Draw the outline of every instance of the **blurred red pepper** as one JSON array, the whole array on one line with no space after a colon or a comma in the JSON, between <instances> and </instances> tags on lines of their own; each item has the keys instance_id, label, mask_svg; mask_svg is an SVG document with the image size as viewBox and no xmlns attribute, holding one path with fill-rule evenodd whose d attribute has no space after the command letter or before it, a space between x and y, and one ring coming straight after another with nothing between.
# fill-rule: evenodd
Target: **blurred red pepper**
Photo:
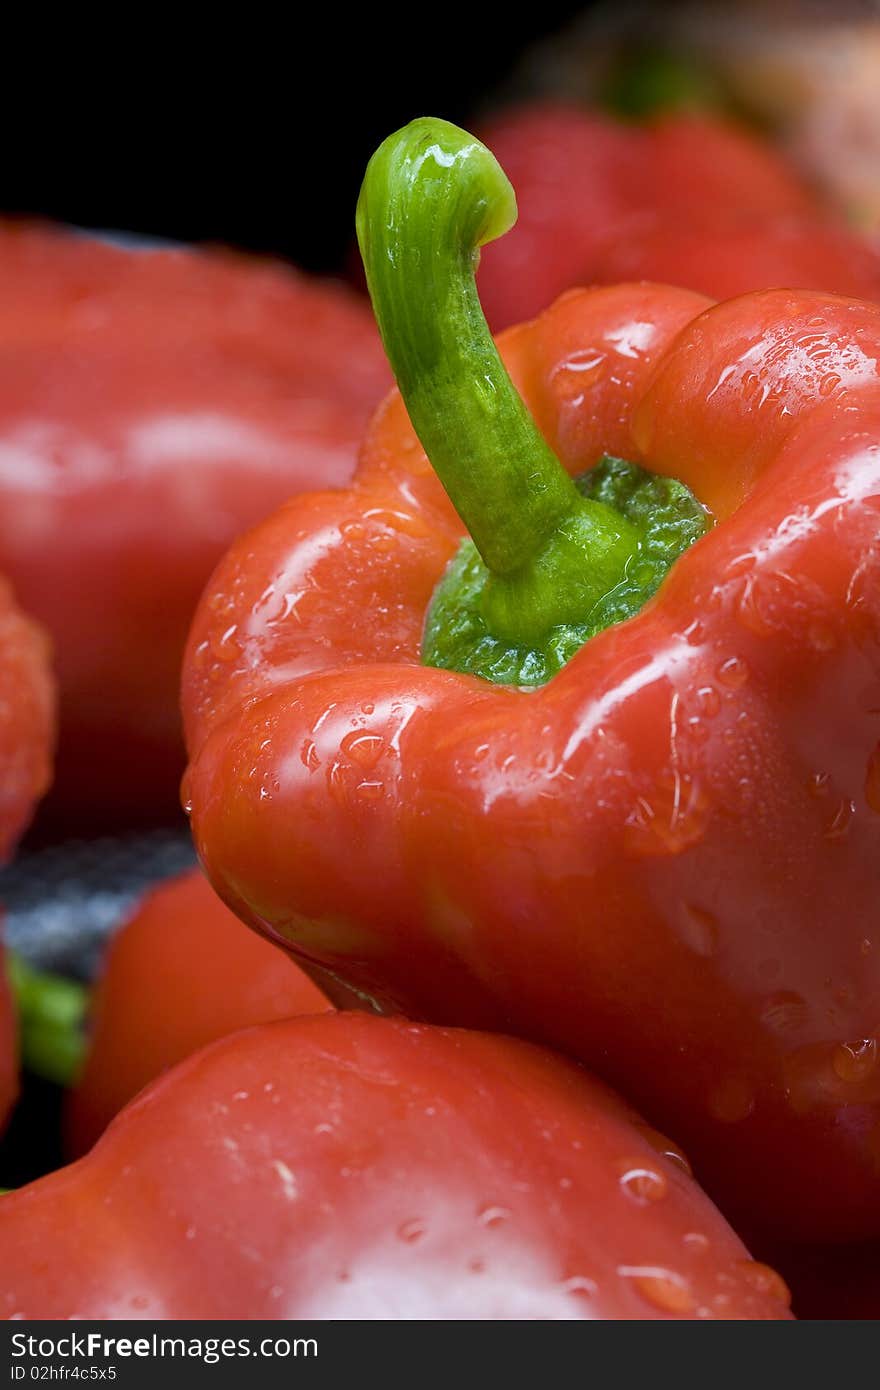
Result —
<instances>
[{"instance_id":1,"label":"blurred red pepper","mask_svg":"<svg viewBox=\"0 0 880 1390\"><path fill-rule=\"evenodd\" d=\"M674 1318L787 1318L788 1291L774 1271L750 1261L742 1244L694 1183L679 1152L573 1064L514 1040L434 1029L355 1014L337 1014L261 1026L219 1041L179 1066L128 1106L85 1160L0 1199L0 1310L6 1318Z\"/></svg>"},{"instance_id":2,"label":"blurred red pepper","mask_svg":"<svg viewBox=\"0 0 880 1390\"><path fill-rule=\"evenodd\" d=\"M43 227L0 225L0 567L9 573L23 604L53 635L61 692L59 768L48 808L80 833L91 824L155 820L174 811L183 758L177 703L180 659L192 610L210 570L232 537L297 490L347 481L364 424L390 379L367 308L341 287L308 279L290 269L219 252L133 251Z\"/></svg>"},{"instance_id":3,"label":"blurred red pepper","mask_svg":"<svg viewBox=\"0 0 880 1390\"><path fill-rule=\"evenodd\" d=\"M522 210L518 224L509 236L484 250L478 283L489 323L496 329L534 317L568 287L642 278L680 285L720 299L775 286L814 289L865 298L880 298L880 257L876 249L823 208L789 165L764 142L728 122L707 116L668 115L646 126L629 125L575 106L541 104L513 110L488 123L480 133L510 175Z\"/></svg>"},{"instance_id":4,"label":"blurred red pepper","mask_svg":"<svg viewBox=\"0 0 880 1390\"><path fill-rule=\"evenodd\" d=\"M55 728L55 692L50 670L50 655L45 633L20 612L8 583L0 579L0 862L6 861L31 817L35 804L50 782ZM17 1091L17 1068L16 1023L0 940L0 1126Z\"/></svg>"},{"instance_id":5,"label":"blurred red pepper","mask_svg":"<svg viewBox=\"0 0 880 1390\"><path fill-rule=\"evenodd\" d=\"M318 988L282 951L250 932L222 903L200 872L194 871L150 891L110 943L91 1005L91 1029L83 1070L67 1100L67 1132L70 1150L77 1155L90 1147L117 1112L150 1081L207 1043L249 1025L329 1010L331 1006Z\"/></svg>"}]
</instances>

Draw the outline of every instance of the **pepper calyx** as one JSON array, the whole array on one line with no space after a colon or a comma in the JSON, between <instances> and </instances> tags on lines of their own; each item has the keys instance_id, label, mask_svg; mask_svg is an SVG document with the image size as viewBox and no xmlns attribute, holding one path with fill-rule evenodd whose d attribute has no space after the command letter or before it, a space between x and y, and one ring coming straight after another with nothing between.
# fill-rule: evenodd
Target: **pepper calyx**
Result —
<instances>
[{"instance_id":1,"label":"pepper calyx","mask_svg":"<svg viewBox=\"0 0 880 1390\"><path fill-rule=\"evenodd\" d=\"M422 646L423 664L482 677L495 683L527 688L540 686L553 677L585 643L607 627L633 616L656 592L675 560L708 530L711 521L706 511L684 484L621 459L605 456L595 467L574 480L578 490L620 516L637 532L638 542L623 576L594 603L582 621L552 623L530 642L513 641L495 625L492 602L486 598L494 581L471 540L464 540L437 587L427 615Z\"/></svg>"}]
</instances>

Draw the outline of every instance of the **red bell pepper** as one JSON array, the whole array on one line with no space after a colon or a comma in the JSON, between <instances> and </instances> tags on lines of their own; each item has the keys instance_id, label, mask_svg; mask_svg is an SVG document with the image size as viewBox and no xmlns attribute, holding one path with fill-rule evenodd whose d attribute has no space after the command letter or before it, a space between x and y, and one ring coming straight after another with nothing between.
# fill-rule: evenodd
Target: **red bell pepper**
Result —
<instances>
[{"instance_id":1,"label":"red bell pepper","mask_svg":"<svg viewBox=\"0 0 880 1390\"><path fill-rule=\"evenodd\" d=\"M232 537L299 489L347 481L362 428L389 379L369 313L353 294L282 268L219 252L133 251L41 227L0 225L0 567L9 574L23 603L52 633L61 690L59 761L49 808L74 827L155 819L174 810L183 761L177 698L181 655L192 611L208 574Z\"/></svg>"},{"instance_id":2,"label":"red bell pepper","mask_svg":"<svg viewBox=\"0 0 880 1390\"><path fill-rule=\"evenodd\" d=\"M19 610L8 583L0 579L0 862L6 861L30 819L37 801L49 784L55 726L55 691L49 667L50 656L45 634ZM14 1010L0 940L0 1127L16 1094L18 1067Z\"/></svg>"},{"instance_id":3,"label":"red bell pepper","mask_svg":"<svg viewBox=\"0 0 880 1390\"><path fill-rule=\"evenodd\" d=\"M677 1150L574 1065L515 1040L434 1029L352 1013L267 1024L221 1040L182 1063L124 1111L85 1159L0 1200L0 1313L7 1318L721 1318L776 1319L788 1316L786 1287L773 1271L748 1259L745 1248L694 1183Z\"/></svg>"},{"instance_id":4,"label":"red bell pepper","mask_svg":"<svg viewBox=\"0 0 880 1390\"><path fill-rule=\"evenodd\" d=\"M578 107L552 104L517 108L486 124L481 133L508 172L524 212L513 234L485 251L478 281L489 324L497 329L533 317L571 286L644 278L685 286L719 299L781 285L880 299L880 255L867 241L850 231L813 197L787 162L759 139L722 120L706 116L670 115L644 127L628 125Z\"/></svg>"},{"instance_id":5,"label":"red bell pepper","mask_svg":"<svg viewBox=\"0 0 880 1390\"><path fill-rule=\"evenodd\" d=\"M67 1100L66 1126L70 1150L77 1155L91 1146L117 1112L151 1080L209 1042L249 1025L329 1010L331 1006L318 987L279 950L247 930L219 899L200 872L194 871L163 884L148 894L110 943L91 1003L91 1028L83 1068Z\"/></svg>"},{"instance_id":6,"label":"red bell pepper","mask_svg":"<svg viewBox=\"0 0 880 1390\"><path fill-rule=\"evenodd\" d=\"M199 852L216 889L246 921L385 1004L439 1022L511 1029L581 1057L686 1145L708 1190L733 1212L810 1239L880 1234L880 1067L878 1060L880 833L880 306L813 293L763 292L712 307L690 292L646 285L569 293L535 322L502 335L501 356L544 436L533 429L480 323L469 267L473 241L496 235L510 216L509 191L487 151L453 128L427 121L384 145L365 187L368 261L386 340L414 417L484 556L483 628L498 648L548 613L564 634L570 606L603 598L604 571L577 549L586 503L566 482L609 452L688 483L716 520L637 613L591 637L546 685L527 690L423 664L425 617L463 532L396 393L374 419L352 488L298 498L236 543L215 574L193 625L183 681L191 761L185 787ZM640 566L639 551L600 507L599 551L613 595Z\"/></svg>"}]
</instances>

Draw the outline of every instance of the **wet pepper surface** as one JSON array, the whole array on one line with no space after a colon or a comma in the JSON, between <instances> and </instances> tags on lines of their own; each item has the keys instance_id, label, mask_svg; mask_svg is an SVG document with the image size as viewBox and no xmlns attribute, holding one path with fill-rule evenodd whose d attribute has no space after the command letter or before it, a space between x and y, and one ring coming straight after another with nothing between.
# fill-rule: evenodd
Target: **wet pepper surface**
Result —
<instances>
[{"instance_id":1,"label":"wet pepper surface","mask_svg":"<svg viewBox=\"0 0 880 1390\"><path fill-rule=\"evenodd\" d=\"M347 1014L264 1025L218 1042L181 1065L127 1108L87 1158L0 1201L0 1308L6 1317L109 1318L672 1318L777 1319L789 1317L787 1289L773 1271L749 1259L744 1247L693 1181L677 1150L577 1067L517 1041Z\"/></svg>"},{"instance_id":2,"label":"wet pepper surface","mask_svg":"<svg viewBox=\"0 0 880 1390\"><path fill-rule=\"evenodd\" d=\"M714 307L687 292L641 286L570 293L535 323L503 335L502 355L544 435L571 474L610 451L686 481L718 522L675 566L655 598L631 619L594 637L547 686L527 693L419 665L422 629L431 595L463 532L395 395L368 434L354 488L294 502L236 544L218 571L193 628L184 680L191 760L187 789L199 851L221 893L252 923L386 1003L438 1021L511 1028L585 1058L686 1144L708 1189L728 1206L800 1234L858 1236L880 1228L880 1068L877 1064L878 947L872 931L880 879L880 552L880 308L810 293L766 292Z\"/></svg>"}]
</instances>

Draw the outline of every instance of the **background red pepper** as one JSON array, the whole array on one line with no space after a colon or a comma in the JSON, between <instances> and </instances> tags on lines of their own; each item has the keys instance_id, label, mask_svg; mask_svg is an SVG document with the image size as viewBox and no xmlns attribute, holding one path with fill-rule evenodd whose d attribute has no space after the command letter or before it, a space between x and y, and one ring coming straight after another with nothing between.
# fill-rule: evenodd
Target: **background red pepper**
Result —
<instances>
[{"instance_id":1,"label":"background red pepper","mask_svg":"<svg viewBox=\"0 0 880 1390\"><path fill-rule=\"evenodd\" d=\"M778 285L817 289L859 297L880 298L880 255L812 195L791 166L764 141L731 123L707 116L668 115L647 126L628 125L571 104L538 104L509 111L482 126L481 137L500 160L516 190L520 212L516 228L483 250L479 278L481 298L490 324L497 329L532 318L569 287L642 278L684 286L719 299Z\"/></svg>"},{"instance_id":2,"label":"background red pepper","mask_svg":"<svg viewBox=\"0 0 880 1390\"><path fill-rule=\"evenodd\" d=\"M515 1040L433 1029L354 1014L337 1014L266 1025L223 1039L177 1067L124 1111L85 1160L0 1199L0 1311L6 1318L707 1318L786 1318L788 1293L776 1273L749 1260L742 1244L694 1183L678 1151L578 1068Z\"/></svg>"},{"instance_id":3,"label":"background red pepper","mask_svg":"<svg viewBox=\"0 0 880 1390\"><path fill-rule=\"evenodd\" d=\"M191 633L184 689L191 753L188 788L198 849L218 890L247 920L390 1005L441 1021L514 1029L589 1060L691 1151L702 1182L733 1212L806 1238L862 1238L880 1229L880 1067L877 1054L878 947L873 935L880 875L879 709L880 306L805 293L767 292L708 309L686 292L646 286L568 294L537 322L503 336L504 360L553 449L574 474L607 450L683 478L722 522L678 561L657 596L636 617L593 638L548 686L526 694L418 664L424 610L462 531L394 394L373 422L353 488L298 499L238 542L214 576ZM218 605L236 629L234 659L217 661Z\"/></svg>"},{"instance_id":4,"label":"background red pepper","mask_svg":"<svg viewBox=\"0 0 880 1390\"><path fill-rule=\"evenodd\" d=\"M294 491L347 480L365 421L389 378L368 309L341 287L308 279L289 269L218 252L132 251L40 227L0 225L0 568L8 572L22 601L51 631L61 690L59 768L49 808L79 834L91 824L160 819L174 814L183 757L177 704L180 659L191 614L205 578L231 538Z\"/></svg>"},{"instance_id":5,"label":"background red pepper","mask_svg":"<svg viewBox=\"0 0 880 1390\"><path fill-rule=\"evenodd\" d=\"M832 220L818 216L767 220L726 218L707 208L700 217L683 224L673 217L646 219L606 244L593 267L590 281L611 284L629 280L648 279L686 286L721 300L758 288L789 285L817 289L825 287L838 294L880 300L880 256L868 242Z\"/></svg>"},{"instance_id":6,"label":"background red pepper","mask_svg":"<svg viewBox=\"0 0 880 1390\"><path fill-rule=\"evenodd\" d=\"M5 579L0 581L0 862L8 858L31 816L35 805L50 781L55 728L55 691L49 667L49 647L44 632L22 614ZM4 966L3 948L0 940L0 1127L17 1092L17 1058L15 1017Z\"/></svg>"},{"instance_id":7,"label":"background red pepper","mask_svg":"<svg viewBox=\"0 0 880 1390\"><path fill-rule=\"evenodd\" d=\"M150 1081L207 1043L253 1024L325 1011L331 1007L322 993L286 955L248 930L222 903L200 872L194 871L163 884L149 893L110 942L91 1004L91 1030L84 1068L67 1099L67 1134L72 1154L87 1151L117 1112Z\"/></svg>"}]
</instances>

